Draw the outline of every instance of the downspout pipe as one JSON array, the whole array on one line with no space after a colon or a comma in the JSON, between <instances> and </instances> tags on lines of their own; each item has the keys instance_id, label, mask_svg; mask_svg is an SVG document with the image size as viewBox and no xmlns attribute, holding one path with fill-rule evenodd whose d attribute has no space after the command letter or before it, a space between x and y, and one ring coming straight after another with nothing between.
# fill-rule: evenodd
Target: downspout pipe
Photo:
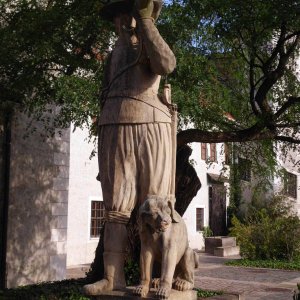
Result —
<instances>
[{"instance_id":1,"label":"downspout pipe","mask_svg":"<svg viewBox=\"0 0 300 300\"><path fill-rule=\"evenodd\" d=\"M2 176L3 180L3 194L2 192L3 197L2 201L3 201L2 209L0 217L2 221L1 222L2 228L0 229L1 239L1 243L2 247L1 247L0 276L0 289L3 289L7 287L7 274L6 265L7 243L8 216L9 202L9 197L10 175L10 166L11 144L11 130L12 112L10 111L5 113L4 114L4 123L3 146L3 172Z\"/></svg>"}]
</instances>

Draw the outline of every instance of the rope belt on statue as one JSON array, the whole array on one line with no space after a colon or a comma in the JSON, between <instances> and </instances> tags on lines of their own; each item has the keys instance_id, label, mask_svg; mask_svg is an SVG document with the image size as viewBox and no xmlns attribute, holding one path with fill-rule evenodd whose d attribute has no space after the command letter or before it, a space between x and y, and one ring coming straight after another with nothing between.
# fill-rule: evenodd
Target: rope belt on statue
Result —
<instances>
[{"instance_id":1,"label":"rope belt on statue","mask_svg":"<svg viewBox=\"0 0 300 300\"><path fill-rule=\"evenodd\" d=\"M105 211L105 221L108 222L112 223L127 224L130 218L131 213L130 212L126 212L110 211Z\"/></svg>"}]
</instances>

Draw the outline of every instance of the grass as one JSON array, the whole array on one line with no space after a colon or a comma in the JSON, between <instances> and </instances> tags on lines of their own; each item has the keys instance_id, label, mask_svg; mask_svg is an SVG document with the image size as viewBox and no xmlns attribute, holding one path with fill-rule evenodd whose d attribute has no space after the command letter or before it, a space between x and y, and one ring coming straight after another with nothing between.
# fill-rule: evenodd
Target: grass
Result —
<instances>
[{"instance_id":1,"label":"grass","mask_svg":"<svg viewBox=\"0 0 300 300\"><path fill-rule=\"evenodd\" d=\"M293 270L300 271L300 260L292 261L271 260L256 260L240 259L238 260L232 260L225 263L226 265L231 266L249 267L262 268L280 269L287 270Z\"/></svg>"},{"instance_id":2,"label":"grass","mask_svg":"<svg viewBox=\"0 0 300 300\"><path fill-rule=\"evenodd\" d=\"M197 292L197 296L201 298L206 298L214 296L221 295L224 293L220 291L211 291L203 290L198 288L194 290L198 291Z\"/></svg>"},{"instance_id":3,"label":"grass","mask_svg":"<svg viewBox=\"0 0 300 300\"><path fill-rule=\"evenodd\" d=\"M91 300L83 295L81 291L82 286L87 283L83 279L73 280L67 280L52 282L48 282L32 285L22 286L17 288L11 289L5 289L4 291L0 291L0 299L3 300Z\"/></svg>"}]
</instances>

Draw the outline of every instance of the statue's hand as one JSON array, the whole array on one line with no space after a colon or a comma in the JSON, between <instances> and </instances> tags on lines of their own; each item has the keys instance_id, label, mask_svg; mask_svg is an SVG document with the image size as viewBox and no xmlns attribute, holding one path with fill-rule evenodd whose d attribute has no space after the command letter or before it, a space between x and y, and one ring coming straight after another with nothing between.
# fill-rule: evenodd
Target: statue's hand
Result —
<instances>
[{"instance_id":1,"label":"statue's hand","mask_svg":"<svg viewBox=\"0 0 300 300\"><path fill-rule=\"evenodd\" d=\"M154 10L154 5L153 0L136 0L135 5L137 13L139 18L144 19L150 19L152 18L153 8Z\"/></svg>"}]
</instances>

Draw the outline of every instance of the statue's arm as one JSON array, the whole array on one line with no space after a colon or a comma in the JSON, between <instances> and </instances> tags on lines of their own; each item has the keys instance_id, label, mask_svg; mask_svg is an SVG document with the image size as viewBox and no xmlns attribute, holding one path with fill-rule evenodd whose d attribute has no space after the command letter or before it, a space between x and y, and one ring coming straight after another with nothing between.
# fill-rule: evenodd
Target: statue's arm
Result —
<instances>
[{"instance_id":1,"label":"statue's arm","mask_svg":"<svg viewBox=\"0 0 300 300\"><path fill-rule=\"evenodd\" d=\"M148 57L149 58L151 70L156 74L161 75L165 75L171 73L174 69L176 65L176 59L171 49L163 39L160 34L158 30L151 19L138 19L138 25L142 40L144 46Z\"/></svg>"}]
</instances>

